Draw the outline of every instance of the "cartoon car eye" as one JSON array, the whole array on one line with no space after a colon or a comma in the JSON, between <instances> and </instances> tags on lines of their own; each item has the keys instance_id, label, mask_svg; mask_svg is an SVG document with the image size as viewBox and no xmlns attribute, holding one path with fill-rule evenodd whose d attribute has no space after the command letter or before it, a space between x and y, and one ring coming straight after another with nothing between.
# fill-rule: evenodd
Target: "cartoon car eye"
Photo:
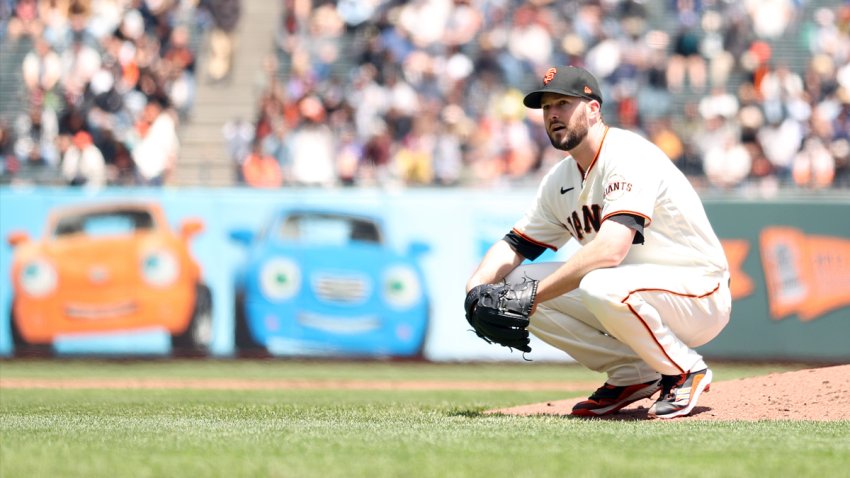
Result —
<instances>
[{"instance_id":1,"label":"cartoon car eye","mask_svg":"<svg viewBox=\"0 0 850 478\"><path fill-rule=\"evenodd\" d=\"M292 260L285 258L275 258L265 263L262 267L259 278L261 291L269 300L285 300L294 297L300 289L301 283L301 275L299 266Z\"/></svg>"},{"instance_id":2,"label":"cartoon car eye","mask_svg":"<svg viewBox=\"0 0 850 478\"><path fill-rule=\"evenodd\" d=\"M384 297L388 304L394 307L401 308L410 307L418 301L421 295L421 286L415 271L410 267L402 265L398 265L389 268L385 271L383 281L383 291Z\"/></svg>"},{"instance_id":3,"label":"cartoon car eye","mask_svg":"<svg viewBox=\"0 0 850 478\"><path fill-rule=\"evenodd\" d=\"M162 250L148 252L142 259L142 275L145 280L152 285L157 286L166 286L175 282L179 274L179 266L176 258L172 253Z\"/></svg>"},{"instance_id":4,"label":"cartoon car eye","mask_svg":"<svg viewBox=\"0 0 850 478\"><path fill-rule=\"evenodd\" d=\"M49 262L42 260L36 260L27 264L21 269L20 278L20 282L23 289L27 294L36 297L42 297L53 292L57 285L57 273L55 269Z\"/></svg>"}]
</instances>

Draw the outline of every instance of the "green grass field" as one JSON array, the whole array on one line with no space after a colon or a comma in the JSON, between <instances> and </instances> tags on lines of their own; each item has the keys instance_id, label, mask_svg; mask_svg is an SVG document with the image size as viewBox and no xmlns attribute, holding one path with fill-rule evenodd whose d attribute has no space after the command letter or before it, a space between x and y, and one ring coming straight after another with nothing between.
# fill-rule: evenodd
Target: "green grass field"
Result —
<instances>
[{"instance_id":1,"label":"green grass field","mask_svg":"<svg viewBox=\"0 0 850 478\"><path fill-rule=\"evenodd\" d=\"M577 477L608 476L827 477L850 476L850 422L714 422L690 420L620 422L582 420L554 417L517 417L482 415L488 409L585 395L591 390L567 393L553 389L532 392L451 390L359 390L35 389L3 388L0 392L0 477L400 477ZM543 364L424 364L369 362L221 361L5 361L0 361L0 378L79 379L174 379L331 380L540 382L602 381L602 376L573 365ZM717 381L752 376L796 367L712 365Z\"/></svg>"}]
</instances>

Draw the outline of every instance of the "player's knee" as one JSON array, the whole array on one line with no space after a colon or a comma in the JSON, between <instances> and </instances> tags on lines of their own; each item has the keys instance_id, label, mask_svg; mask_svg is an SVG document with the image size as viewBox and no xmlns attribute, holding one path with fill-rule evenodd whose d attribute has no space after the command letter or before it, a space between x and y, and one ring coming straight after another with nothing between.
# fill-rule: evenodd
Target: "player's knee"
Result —
<instances>
[{"instance_id":1,"label":"player's knee","mask_svg":"<svg viewBox=\"0 0 850 478\"><path fill-rule=\"evenodd\" d=\"M614 277L611 278L610 269L598 269L587 273L580 283L579 288L583 301L588 308L592 310L604 307L617 299L619 295L616 290Z\"/></svg>"}]
</instances>

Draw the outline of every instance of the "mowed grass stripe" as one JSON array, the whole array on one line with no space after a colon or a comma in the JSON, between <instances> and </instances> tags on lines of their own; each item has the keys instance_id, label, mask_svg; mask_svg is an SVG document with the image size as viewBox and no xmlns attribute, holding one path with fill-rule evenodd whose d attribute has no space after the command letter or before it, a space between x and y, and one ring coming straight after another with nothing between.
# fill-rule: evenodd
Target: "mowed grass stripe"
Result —
<instances>
[{"instance_id":1,"label":"mowed grass stripe","mask_svg":"<svg viewBox=\"0 0 850 478\"><path fill-rule=\"evenodd\" d=\"M590 390L602 383L601 376L573 365L445 365L366 363L324 363L211 361L99 362L61 361L34 362L0 361L0 379L145 381L230 380L249 382L349 382L426 383L482 382L506 389L485 390L265 389L256 390L167 388L133 389L3 388L0 392L0 477L290 477L303 478L482 477L634 477L674 475L678 477L762 477L769 476L820 477L846 476L850 466L850 421L830 422L780 421L742 422L653 421L621 422L570 419L563 417L521 417L485 415L485 410L585 395L560 389L517 391L517 384L591 383ZM758 367L718 366L714 371L726 380L766 370Z\"/></svg>"},{"instance_id":2,"label":"mowed grass stripe","mask_svg":"<svg viewBox=\"0 0 850 478\"><path fill-rule=\"evenodd\" d=\"M467 380L463 381L431 380L341 380L299 379L272 380L253 379L249 380L237 379L99 379L80 378L70 379L9 378L0 380L0 389L180 389L203 390L386 390L418 390L423 391L446 390L533 391L579 391L592 389L598 386L598 382L587 381L583 382L504 382Z\"/></svg>"}]
</instances>

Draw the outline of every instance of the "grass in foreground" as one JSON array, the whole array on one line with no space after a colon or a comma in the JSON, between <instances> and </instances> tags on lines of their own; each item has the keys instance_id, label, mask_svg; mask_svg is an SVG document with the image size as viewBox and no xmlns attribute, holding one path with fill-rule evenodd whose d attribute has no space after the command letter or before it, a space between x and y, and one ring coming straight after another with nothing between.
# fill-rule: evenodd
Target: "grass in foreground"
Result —
<instances>
[{"instance_id":1,"label":"grass in foreground","mask_svg":"<svg viewBox=\"0 0 850 478\"><path fill-rule=\"evenodd\" d=\"M26 390L0 390L0 477L61 476L350 477L643 476L838 476L850 468L850 422L701 422L684 420L640 422L587 421L562 418L485 416L480 413L489 408L565 398L560 392L358 391ZM269 363L266 379L287 373L294 377L362 378L377 368L377 374L405 380L429 378L528 380L531 373L539 380L565 380L552 375L548 365L536 367L493 365L493 378L482 378L480 366L367 364ZM29 376L85 377L122 370L117 365L86 362L1 363L0 377ZM193 374L193 363L141 363L124 365L122 377ZM236 362L213 369L199 361L200 372L220 378L245 369ZM574 366L572 380L592 380L597 376ZM245 364L260 379L263 369ZM735 367L729 367L722 376L736 376Z\"/></svg>"}]
</instances>

